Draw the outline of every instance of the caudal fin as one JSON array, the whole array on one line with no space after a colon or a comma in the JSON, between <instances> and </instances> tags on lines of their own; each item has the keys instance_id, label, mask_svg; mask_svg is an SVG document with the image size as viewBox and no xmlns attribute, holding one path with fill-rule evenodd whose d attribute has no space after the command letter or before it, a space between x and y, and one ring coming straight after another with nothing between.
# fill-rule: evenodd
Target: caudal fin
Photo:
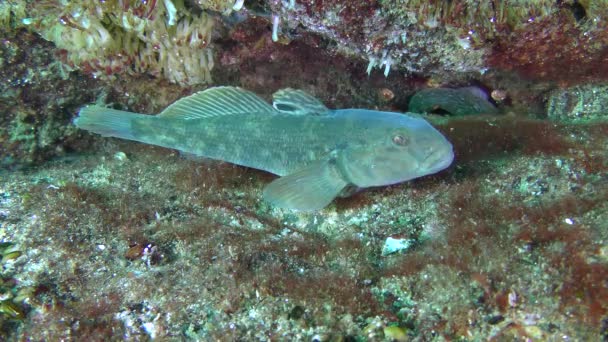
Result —
<instances>
[{"instance_id":1,"label":"caudal fin","mask_svg":"<svg viewBox=\"0 0 608 342\"><path fill-rule=\"evenodd\" d=\"M133 119L142 117L149 118L149 116L125 111L116 110L98 106L88 106L81 109L78 117L74 120L74 124L78 127L104 136L115 137L132 140L138 140L133 134L131 123Z\"/></svg>"}]
</instances>

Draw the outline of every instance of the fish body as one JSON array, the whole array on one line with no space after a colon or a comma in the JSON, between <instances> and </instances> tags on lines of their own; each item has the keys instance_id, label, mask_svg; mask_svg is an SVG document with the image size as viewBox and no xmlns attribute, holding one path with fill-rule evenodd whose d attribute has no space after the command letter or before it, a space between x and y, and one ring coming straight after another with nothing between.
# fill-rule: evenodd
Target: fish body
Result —
<instances>
[{"instance_id":1,"label":"fish body","mask_svg":"<svg viewBox=\"0 0 608 342\"><path fill-rule=\"evenodd\" d=\"M397 183L440 171L451 164L453 157L451 144L425 120L414 115L359 109L330 110L315 98L299 90L285 89L274 94L273 107L249 91L233 87L216 87L180 99L156 116L119 111L97 106L84 107L75 121L76 126L106 136L112 136L175 149L186 153L268 171L281 177L264 188L264 198L277 206L300 210L316 210L324 207L349 186L363 188Z\"/></svg>"}]
</instances>

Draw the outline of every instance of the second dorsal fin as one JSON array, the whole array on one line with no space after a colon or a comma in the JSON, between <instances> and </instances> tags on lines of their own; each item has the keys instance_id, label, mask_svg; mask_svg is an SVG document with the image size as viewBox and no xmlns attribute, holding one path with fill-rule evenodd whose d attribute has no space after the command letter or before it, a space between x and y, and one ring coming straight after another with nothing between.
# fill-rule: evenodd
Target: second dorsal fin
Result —
<instances>
[{"instance_id":1,"label":"second dorsal fin","mask_svg":"<svg viewBox=\"0 0 608 342\"><path fill-rule=\"evenodd\" d=\"M304 91L290 88L286 88L278 91L273 94L273 107L277 110L283 113L295 115L327 115L330 111L321 101Z\"/></svg>"},{"instance_id":2,"label":"second dorsal fin","mask_svg":"<svg viewBox=\"0 0 608 342\"><path fill-rule=\"evenodd\" d=\"M211 88L205 90L180 99L169 106L158 115L161 117L186 119L184 120L214 117L234 114L257 113L271 113L276 112L274 108L262 99L253 93L237 87L224 86Z\"/></svg>"}]
</instances>

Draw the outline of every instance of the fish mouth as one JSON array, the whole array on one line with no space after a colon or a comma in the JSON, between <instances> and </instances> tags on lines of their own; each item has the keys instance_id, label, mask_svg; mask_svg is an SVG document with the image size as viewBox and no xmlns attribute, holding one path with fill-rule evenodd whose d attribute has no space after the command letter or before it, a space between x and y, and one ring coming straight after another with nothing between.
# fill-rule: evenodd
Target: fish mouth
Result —
<instances>
[{"instance_id":1,"label":"fish mouth","mask_svg":"<svg viewBox=\"0 0 608 342\"><path fill-rule=\"evenodd\" d=\"M438 149L427 155L422 164L424 165L425 169L427 169L429 173L435 173L440 171L448 167L452 164L454 157L453 151L451 146L445 146L447 147Z\"/></svg>"}]
</instances>

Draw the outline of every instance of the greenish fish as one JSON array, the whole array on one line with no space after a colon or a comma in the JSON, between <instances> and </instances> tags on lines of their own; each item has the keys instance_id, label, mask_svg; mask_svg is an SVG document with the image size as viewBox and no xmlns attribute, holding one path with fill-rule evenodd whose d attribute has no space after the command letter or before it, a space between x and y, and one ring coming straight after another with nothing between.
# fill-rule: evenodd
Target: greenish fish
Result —
<instances>
[{"instance_id":1,"label":"greenish fish","mask_svg":"<svg viewBox=\"0 0 608 342\"><path fill-rule=\"evenodd\" d=\"M83 107L74 122L79 128L106 136L115 137L176 149L186 153L268 171L281 176L264 188L263 195L267 201L279 207L308 211L322 209L336 197L353 189L388 185L435 173L449 166L453 159L452 146L441 133L418 115L359 109L330 110L317 99L300 90L284 89L273 94L273 106L251 92L235 87L215 87L180 99L155 116L122 111L96 106Z\"/></svg>"},{"instance_id":2,"label":"greenish fish","mask_svg":"<svg viewBox=\"0 0 608 342\"><path fill-rule=\"evenodd\" d=\"M497 114L497 108L489 101L487 96L483 90L477 87L473 87L454 88L431 88L418 91L410 100L408 106L408 111L416 113L426 113L441 109L455 116L482 114Z\"/></svg>"}]
</instances>

